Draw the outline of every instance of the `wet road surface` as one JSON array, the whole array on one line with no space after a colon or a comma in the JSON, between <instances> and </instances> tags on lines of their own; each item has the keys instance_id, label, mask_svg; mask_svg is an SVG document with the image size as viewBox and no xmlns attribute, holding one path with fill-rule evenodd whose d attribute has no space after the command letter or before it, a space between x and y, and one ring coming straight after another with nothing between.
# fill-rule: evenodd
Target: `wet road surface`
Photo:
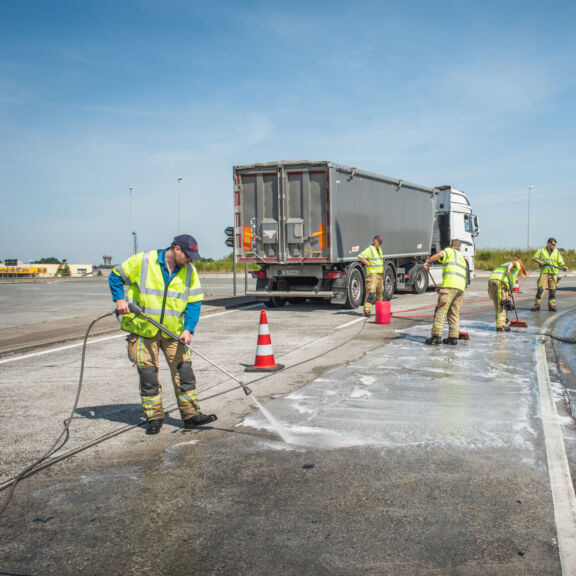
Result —
<instances>
[{"instance_id":1,"label":"wet road surface","mask_svg":"<svg viewBox=\"0 0 576 576\"><path fill-rule=\"evenodd\" d=\"M270 422L249 407L240 390L205 402L206 409L216 409L221 419L210 429L185 433L171 417L158 437L148 438L137 428L25 480L17 489L16 502L0 520L1 569L24 574L259 574L524 575L573 575L573 502L568 500L574 474L574 423L563 395L563 383L569 380L576 297L567 291L560 299L562 311L551 321L549 313L529 314L529 291L517 302L529 328L498 335L485 301L468 306L478 310L463 320L471 339L455 347L422 345L430 330L430 319L395 319L390 326L347 324L358 317L327 307L297 307L267 311L276 352L289 369L251 387L287 432L290 442L283 442ZM43 431L52 438L61 421L63 397L69 402L77 374L77 351L1 365L1 384L11 398L10 417L17 426L10 439L20 457L1 450L5 462L10 458L10 473L38 453ZM95 344L99 352L89 360L87 387L74 434L86 438L139 418L133 378L117 339ZM253 359L254 321L260 311L250 309L214 319L198 341L212 358L221 358L224 343L227 369ZM435 304L434 293L419 296L405 295L393 301L393 312ZM26 393L30 370L42 387L42 402L31 403ZM476 282L466 296L485 299L485 280ZM559 365L567 370L555 370L553 343L567 348ZM215 378L213 371L196 363L200 383ZM29 432L37 439L31 446L22 440ZM203 397L221 389L204 390Z\"/></svg>"}]
</instances>

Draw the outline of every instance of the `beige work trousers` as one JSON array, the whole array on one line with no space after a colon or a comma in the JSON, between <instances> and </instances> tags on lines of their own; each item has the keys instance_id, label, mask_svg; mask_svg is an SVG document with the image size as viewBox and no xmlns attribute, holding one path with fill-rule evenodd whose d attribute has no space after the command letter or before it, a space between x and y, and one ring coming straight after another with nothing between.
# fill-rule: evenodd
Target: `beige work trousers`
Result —
<instances>
[{"instance_id":1,"label":"beige work trousers","mask_svg":"<svg viewBox=\"0 0 576 576\"><path fill-rule=\"evenodd\" d=\"M160 331L154 338L147 338L132 334L127 337L127 349L129 359L137 366L140 376L140 391L142 407L148 421L165 418L162 403L162 386L158 378L159 366L159 351L162 350L170 371L179 410L183 421L199 413L200 409L194 375L191 366L191 355L189 349L182 344L170 338L164 338ZM181 383L183 373L187 381Z\"/></svg>"},{"instance_id":2,"label":"beige work trousers","mask_svg":"<svg viewBox=\"0 0 576 576\"><path fill-rule=\"evenodd\" d=\"M370 293L375 293L375 301L383 301L383 275L379 273L376 274L369 274L366 276L365 285L366 299L368 298ZM372 304L366 300L365 299L364 306L364 310L368 315L371 310Z\"/></svg>"},{"instance_id":3,"label":"beige work trousers","mask_svg":"<svg viewBox=\"0 0 576 576\"><path fill-rule=\"evenodd\" d=\"M444 323L448 320L449 332L449 338L459 338L459 323L460 309L462 304L464 291L453 288L440 288L438 292L439 296L435 312L432 330L432 336L442 337Z\"/></svg>"},{"instance_id":4,"label":"beige work trousers","mask_svg":"<svg viewBox=\"0 0 576 576\"><path fill-rule=\"evenodd\" d=\"M492 278L488 283L488 293L494 305L496 314L496 328L505 328L507 323L507 310L501 308L501 302L510 299L510 292L507 286L502 282Z\"/></svg>"}]
</instances>

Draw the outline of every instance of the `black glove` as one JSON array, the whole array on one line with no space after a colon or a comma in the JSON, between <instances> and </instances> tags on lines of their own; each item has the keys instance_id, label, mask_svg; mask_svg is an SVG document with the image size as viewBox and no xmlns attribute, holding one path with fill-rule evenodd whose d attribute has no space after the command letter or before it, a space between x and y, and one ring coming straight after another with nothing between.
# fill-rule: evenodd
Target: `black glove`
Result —
<instances>
[{"instance_id":1,"label":"black glove","mask_svg":"<svg viewBox=\"0 0 576 576\"><path fill-rule=\"evenodd\" d=\"M504 310L511 311L515 309L514 303L510 300L505 300L501 301L501 308Z\"/></svg>"}]
</instances>

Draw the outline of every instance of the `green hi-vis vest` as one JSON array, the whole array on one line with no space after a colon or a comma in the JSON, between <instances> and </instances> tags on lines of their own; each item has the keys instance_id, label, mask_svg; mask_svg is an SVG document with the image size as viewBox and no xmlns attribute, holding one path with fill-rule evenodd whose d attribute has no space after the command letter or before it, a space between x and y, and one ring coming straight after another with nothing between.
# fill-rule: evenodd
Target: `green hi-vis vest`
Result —
<instances>
[{"instance_id":1,"label":"green hi-vis vest","mask_svg":"<svg viewBox=\"0 0 576 576\"><path fill-rule=\"evenodd\" d=\"M488 280L497 280L503 283L511 292L514 288L516 283L516 278L520 268L519 264L515 261L509 275L507 274L507 270L510 263L509 262L499 266L493 271Z\"/></svg>"},{"instance_id":2,"label":"green hi-vis vest","mask_svg":"<svg viewBox=\"0 0 576 576\"><path fill-rule=\"evenodd\" d=\"M540 269L541 274L542 273L558 275L559 270L557 268L561 268L564 264L564 261L562 257L557 248L552 249L554 250L549 254L547 249L542 248L534 253L533 259L537 259L545 262L546 265ZM551 266L556 266L556 268Z\"/></svg>"},{"instance_id":3,"label":"green hi-vis vest","mask_svg":"<svg viewBox=\"0 0 576 576\"><path fill-rule=\"evenodd\" d=\"M377 248L373 245L369 245L359 256L363 258L369 262L369 266L366 267L366 274L383 274L384 270L384 258L382 254L381 248Z\"/></svg>"},{"instance_id":4,"label":"green hi-vis vest","mask_svg":"<svg viewBox=\"0 0 576 576\"><path fill-rule=\"evenodd\" d=\"M113 272L117 273L128 287L126 298L127 302L135 302L148 315L179 336L184 328L184 314L188 303L203 301L203 293L197 271L191 263L180 269L166 286L160 265L157 261L158 250L136 254L115 268ZM123 316L121 326L123 330L148 338L156 336L158 329L144 318L133 314L127 314Z\"/></svg>"},{"instance_id":5,"label":"green hi-vis vest","mask_svg":"<svg viewBox=\"0 0 576 576\"><path fill-rule=\"evenodd\" d=\"M454 288L464 291L467 283L467 270L468 270L466 261L459 251L448 247L441 251L443 256L437 260L443 264L443 273L442 288Z\"/></svg>"}]
</instances>

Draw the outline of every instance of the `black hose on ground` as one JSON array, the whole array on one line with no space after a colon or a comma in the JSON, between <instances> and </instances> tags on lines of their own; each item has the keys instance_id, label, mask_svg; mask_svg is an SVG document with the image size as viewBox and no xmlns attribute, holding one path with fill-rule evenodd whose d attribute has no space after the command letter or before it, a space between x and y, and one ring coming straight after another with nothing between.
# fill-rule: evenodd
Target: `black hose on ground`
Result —
<instances>
[{"instance_id":1,"label":"black hose on ground","mask_svg":"<svg viewBox=\"0 0 576 576\"><path fill-rule=\"evenodd\" d=\"M83 342L81 360L81 365L79 379L74 403L69 416L64 420L62 431L47 451L39 458L20 472L10 481L0 488L0 492L10 487L10 489L6 500L0 509L0 516L5 512L11 500L17 485L20 480L34 472L52 455L63 447L66 443L69 437L69 427L71 422L74 418L79 401L82 388L86 353L87 341L92 327L100 320L117 313L113 311L97 318L91 322L86 331Z\"/></svg>"}]
</instances>

